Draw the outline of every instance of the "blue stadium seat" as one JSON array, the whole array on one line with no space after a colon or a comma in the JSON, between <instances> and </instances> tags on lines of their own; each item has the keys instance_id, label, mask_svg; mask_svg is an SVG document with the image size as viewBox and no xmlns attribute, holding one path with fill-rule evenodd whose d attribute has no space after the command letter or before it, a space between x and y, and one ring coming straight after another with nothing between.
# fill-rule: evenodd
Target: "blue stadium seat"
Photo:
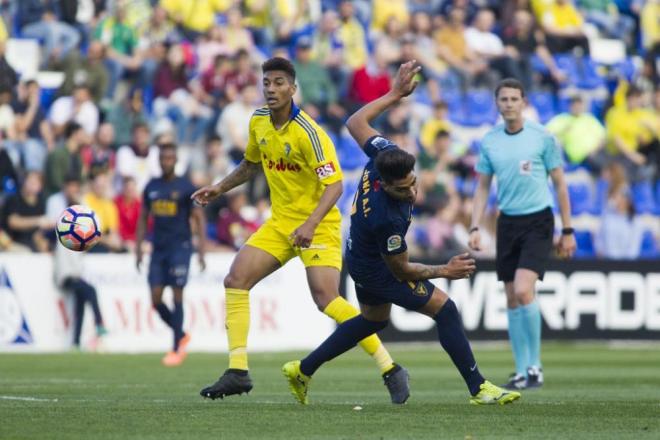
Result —
<instances>
[{"instance_id":1,"label":"blue stadium seat","mask_svg":"<svg viewBox=\"0 0 660 440\"><path fill-rule=\"evenodd\" d=\"M472 90L467 92L465 99L465 114L466 118L465 125L470 126L479 126L483 124L493 124L497 121L498 114L493 94L488 90Z\"/></svg>"},{"instance_id":2,"label":"blue stadium seat","mask_svg":"<svg viewBox=\"0 0 660 440\"><path fill-rule=\"evenodd\" d=\"M441 90L441 97L443 101L447 104L449 113L453 113L458 111L462 111L463 107L462 96L461 92L458 90L446 89Z\"/></svg>"},{"instance_id":3,"label":"blue stadium seat","mask_svg":"<svg viewBox=\"0 0 660 440\"><path fill-rule=\"evenodd\" d=\"M575 216L591 212L593 204L593 195L590 186L586 183L573 183L568 185L568 192L571 205L571 215Z\"/></svg>"},{"instance_id":4,"label":"blue stadium seat","mask_svg":"<svg viewBox=\"0 0 660 440\"><path fill-rule=\"evenodd\" d=\"M542 74L548 74L549 70L545 64L542 60L538 55L533 55L530 57L530 61L533 71L538 72Z\"/></svg>"},{"instance_id":5,"label":"blue stadium seat","mask_svg":"<svg viewBox=\"0 0 660 440\"><path fill-rule=\"evenodd\" d=\"M660 251L659 249L652 231L648 230L644 232L640 252L640 258L649 259L655 259L660 257Z\"/></svg>"},{"instance_id":6,"label":"blue stadium seat","mask_svg":"<svg viewBox=\"0 0 660 440\"><path fill-rule=\"evenodd\" d=\"M655 187L656 193L655 191L656 197L656 208L660 213L660 181L659 179L656 183L656 189Z\"/></svg>"},{"instance_id":7,"label":"blue stadium seat","mask_svg":"<svg viewBox=\"0 0 660 440\"><path fill-rule=\"evenodd\" d=\"M647 182L640 182L632 186L632 199L635 210L638 214L657 214L656 204L654 198L652 185Z\"/></svg>"},{"instance_id":8,"label":"blue stadium seat","mask_svg":"<svg viewBox=\"0 0 660 440\"><path fill-rule=\"evenodd\" d=\"M579 78L577 84L578 88L590 90L596 89L605 86L606 82L604 78L598 74L598 64L589 57L584 57L578 65L578 69Z\"/></svg>"},{"instance_id":9,"label":"blue stadium seat","mask_svg":"<svg viewBox=\"0 0 660 440\"><path fill-rule=\"evenodd\" d=\"M40 96L40 105L44 112L47 113L51 105L55 99L56 94L58 89L52 88L42 88Z\"/></svg>"},{"instance_id":10,"label":"blue stadium seat","mask_svg":"<svg viewBox=\"0 0 660 440\"><path fill-rule=\"evenodd\" d=\"M575 236L577 247L575 254L575 258L582 259L586 259L595 258L596 256L593 237L591 231L583 231L577 230L575 232Z\"/></svg>"},{"instance_id":11,"label":"blue stadium seat","mask_svg":"<svg viewBox=\"0 0 660 440\"><path fill-rule=\"evenodd\" d=\"M563 85L570 85L577 86L580 78L575 63L575 58L571 55L564 54L555 56L555 61L559 69L563 71L566 75L567 79L567 84Z\"/></svg>"},{"instance_id":12,"label":"blue stadium seat","mask_svg":"<svg viewBox=\"0 0 660 440\"><path fill-rule=\"evenodd\" d=\"M592 207L589 213L598 216L603 213L607 205L608 196L609 182L603 179L598 179L596 183L595 192Z\"/></svg>"},{"instance_id":13,"label":"blue stadium seat","mask_svg":"<svg viewBox=\"0 0 660 440\"><path fill-rule=\"evenodd\" d=\"M637 68L631 57L629 57L624 60L614 65L614 70L617 74L617 76L621 76L630 82L635 77Z\"/></svg>"},{"instance_id":14,"label":"blue stadium seat","mask_svg":"<svg viewBox=\"0 0 660 440\"><path fill-rule=\"evenodd\" d=\"M347 171L354 170L363 167L368 160L367 156L362 151L353 138L349 136L341 136L335 144L336 147L338 158L342 168Z\"/></svg>"},{"instance_id":15,"label":"blue stadium seat","mask_svg":"<svg viewBox=\"0 0 660 440\"><path fill-rule=\"evenodd\" d=\"M557 113L556 111L554 99L552 92L542 91L538 91L529 93L529 100L536 109L539 115L540 121L544 124L548 121Z\"/></svg>"}]
</instances>

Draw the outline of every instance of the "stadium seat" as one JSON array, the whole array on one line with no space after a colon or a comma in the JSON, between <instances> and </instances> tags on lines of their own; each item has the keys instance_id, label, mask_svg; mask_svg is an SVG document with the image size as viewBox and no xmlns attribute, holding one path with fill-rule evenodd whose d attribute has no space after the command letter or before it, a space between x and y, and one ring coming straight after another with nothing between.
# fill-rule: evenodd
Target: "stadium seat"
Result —
<instances>
[{"instance_id":1,"label":"stadium seat","mask_svg":"<svg viewBox=\"0 0 660 440\"><path fill-rule=\"evenodd\" d=\"M579 75L578 71L576 67L575 59L572 55L563 54L555 56L555 61L559 69L563 71L566 75L567 79L567 85L577 86L579 79Z\"/></svg>"},{"instance_id":2,"label":"stadium seat","mask_svg":"<svg viewBox=\"0 0 660 440\"><path fill-rule=\"evenodd\" d=\"M591 212L593 204L593 195L590 186L586 183L580 182L582 183L572 183L568 185L568 192L571 205L571 215L575 216Z\"/></svg>"},{"instance_id":3,"label":"stadium seat","mask_svg":"<svg viewBox=\"0 0 660 440\"><path fill-rule=\"evenodd\" d=\"M529 93L529 100L533 106L534 106L538 113L541 123L545 124L547 122L557 113L556 111L554 99L552 92L542 91L538 91Z\"/></svg>"},{"instance_id":4,"label":"stadium seat","mask_svg":"<svg viewBox=\"0 0 660 440\"><path fill-rule=\"evenodd\" d=\"M654 198L652 185L647 182L640 182L632 186L632 200L637 214L657 214L659 213L656 208L656 203Z\"/></svg>"},{"instance_id":5,"label":"stadium seat","mask_svg":"<svg viewBox=\"0 0 660 440\"><path fill-rule=\"evenodd\" d=\"M660 251L659 249L652 231L648 230L644 232L641 245L640 254L640 258L647 259L655 259L660 257Z\"/></svg>"},{"instance_id":6,"label":"stadium seat","mask_svg":"<svg viewBox=\"0 0 660 440\"><path fill-rule=\"evenodd\" d=\"M455 112L460 111L462 112L463 106L461 92L458 90L443 89L441 92L441 97L443 101L447 104L448 110L450 115Z\"/></svg>"},{"instance_id":7,"label":"stadium seat","mask_svg":"<svg viewBox=\"0 0 660 440\"><path fill-rule=\"evenodd\" d=\"M579 231L575 231L575 236L577 247L575 254L575 258L582 259L586 259L595 258L596 256L593 238L591 231L581 231L577 230Z\"/></svg>"},{"instance_id":8,"label":"stadium seat","mask_svg":"<svg viewBox=\"0 0 660 440\"><path fill-rule=\"evenodd\" d=\"M338 158L342 168L347 171L354 170L363 167L366 163L368 159L361 149L353 139L352 137L346 136L341 136L336 144Z\"/></svg>"},{"instance_id":9,"label":"stadium seat","mask_svg":"<svg viewBox=\"0 0 660 440\"><path fill-rule=\"evenodd\" d=\"M590 214L599 216L603 213L607 205L608 196L609 182L603 179L598 179L596 183L595 192L592 207L590 211Z\"/></svg>"},{"instance_id":10,"label":"stadium seat","mask_svg":"<svg viewBox=\"0 0 660 440\"><path fill-rule=\"evenodd\" d=\"M656 197L656 208L660 213L660 181L659 179L656 183L655 191Z\"/></svg>"},{"instance_id":11,"label":"stadium seat","mask_svg":"<svg viewBox=\"0 0 660 440\"><path fill-rule=\"evenodd\" d=\"M494 98L492 92L488 90L472 90L467 92L465 99L465 117L466 115L465 125L470 126L479 126L483 124L493 124L497 121L498 114Z\"/></svg>"},{"instance_id":12,"label":"stadium seat","mask_svg":"<svg viewBox=\"0 0 660 440\"><path fill-rule=\"evenodd\" d=\"M533 71L543 74L548 74L549 72L548 68L542 60L538 55L533 55L530 57L530 61Z\"/></svg>"},{"instance_id":13,"label":"stadium seat","mask_svg":"<svg viewBox=\"0 0 660 440\"><path fill-rule=\"evenodd\" d=\"M595 61L588 57L584 57L577 63L578 79L577 86L581 89L593 90L605 86L605 79L598 74L598 66Z\"/></svg>"}]
</instances>

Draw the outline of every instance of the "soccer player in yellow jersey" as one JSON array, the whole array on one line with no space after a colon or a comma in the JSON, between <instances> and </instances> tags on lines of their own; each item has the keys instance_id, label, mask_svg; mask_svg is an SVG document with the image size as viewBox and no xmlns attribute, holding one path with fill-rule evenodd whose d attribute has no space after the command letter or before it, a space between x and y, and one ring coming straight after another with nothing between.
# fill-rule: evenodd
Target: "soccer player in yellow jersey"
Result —
<instances>
[{"instance_id":1,"label":"soccer player in yellow jersey","mask_svg":"<svg viewBox=\"0 0 660 440\"><path fill-rule=\"evenodd\" d=\"M246 243L237 254L224 281L226 300L226 322L229 350L229 367L217 381L200 392L202 396L213 399L235 394L248 393L253 387L248 373L247 340L249 325L249 290L257 283L296 256L300 257L305 266L311 294L319 309L339 323L359 315L358 311L338 294L341 264L340 213L335 204L342 192L342 174L333 144L325 132L306 114L294 104L292 98L296 91L294 67L287 59L273 58L263 63L263 93L268 105L255 111L249 125L249 138L244 159L234 171L219 183L202 188L193 194L193 199L202 205L250 179L263 169L270 189L272 216ZM379 366L393 403L404 403L409 394L407 371L394 362L375 334L359 342L361 347L374 358Z\"/></svg>"}]
</instances>

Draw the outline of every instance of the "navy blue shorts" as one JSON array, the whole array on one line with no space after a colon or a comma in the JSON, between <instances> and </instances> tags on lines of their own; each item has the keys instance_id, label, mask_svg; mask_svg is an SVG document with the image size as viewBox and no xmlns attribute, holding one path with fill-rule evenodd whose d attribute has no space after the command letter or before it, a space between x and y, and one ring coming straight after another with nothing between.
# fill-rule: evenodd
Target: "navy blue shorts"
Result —
<instances>
[{"instance_id":1,"label":"navy blue shorts","mask_svg":"<svg viewBox=\"0 0 660 440\"><path fill-rule=\"evenodd\" d=\"M357 297L360 303L368 305L378 305L392 303L412 311L416 311L425 306L430 299L435 287L432 283L426 280L411 282L397 280L387 268L379 270L372 270L368 273L351 265L350 259L347 259L348 270L355 283Z\"/></svg>"},{"instance_id":2,"label":"navy blue shorts","mask_svg":"<svg viewBox=\"0 0 660 440\"><path fill-rule=\"evenodd\" d=\"M169 250L154 250L151 256L148 277L148 282L150 286L160 286L183 287L187 284L190 262L192 251L190 248L180 248Z\"/></svg>"}]
</instances>

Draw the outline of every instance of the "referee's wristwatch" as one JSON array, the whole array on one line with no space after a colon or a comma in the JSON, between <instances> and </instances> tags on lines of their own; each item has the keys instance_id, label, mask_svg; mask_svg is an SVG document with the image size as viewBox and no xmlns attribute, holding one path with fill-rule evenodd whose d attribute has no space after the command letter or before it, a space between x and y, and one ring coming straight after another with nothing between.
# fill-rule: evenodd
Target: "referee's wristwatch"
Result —
<instances>
[{"instance_id":1,"label":"referee's wristwatch","mask_svg":"<svg viewBox=\"0 0 660 440\"><path fill-rule=\"evenodd\" d=\"M574 228L570 227L566 227L562 229L561 232L562 235L570 235L574 234L575 231Z\"/></svg>"}]
</instances>

